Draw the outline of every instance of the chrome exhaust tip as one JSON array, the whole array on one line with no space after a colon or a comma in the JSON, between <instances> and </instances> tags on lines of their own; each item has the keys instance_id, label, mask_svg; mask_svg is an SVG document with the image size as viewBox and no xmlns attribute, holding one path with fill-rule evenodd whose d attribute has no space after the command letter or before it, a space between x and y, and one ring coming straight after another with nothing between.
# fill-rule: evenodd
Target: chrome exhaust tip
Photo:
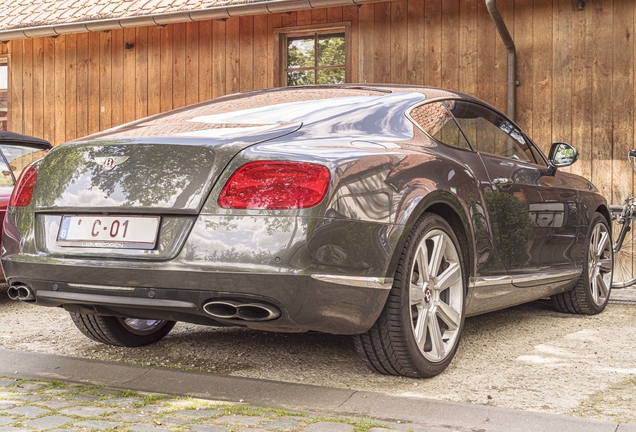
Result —
<instances>
[{"instance_id":1,"label":"chrome exhaust tip","mask_svg":"<svg viewBox=\"0 0 636 432\"><path fill-rule=\"evenodd\" d=\"M258 302L243 302L231 300L215 300L207 302L203 306L203 310L208 314L215 318L226 319L233 319L247 321L267 321L276 319L281 316L281 312L276 306Z\"/></svg>"},{"instance_id":2,"label":"chrome exhaust tip","mask_svg":"<svg viewBox=\"0 0 636 432\"><path fill-rule=\"evenodd\" d=\"M13 287L9 287L7 292L8 296L11 300L15 301L19 300L18 292L17 288Z\"/></svg>"},{"instance_id":3,"label":"chrome exhaust tip","mask_svg":"<svg viewBox=\"0 0 636 432\"><path fill-rule=\"evenodd\" d=\"M28 286L24 285L20 285L15 287L17 294L18 299L22 301L26 301L35 300L35 296L32 290Z\"/></svg>"}]
</instances>

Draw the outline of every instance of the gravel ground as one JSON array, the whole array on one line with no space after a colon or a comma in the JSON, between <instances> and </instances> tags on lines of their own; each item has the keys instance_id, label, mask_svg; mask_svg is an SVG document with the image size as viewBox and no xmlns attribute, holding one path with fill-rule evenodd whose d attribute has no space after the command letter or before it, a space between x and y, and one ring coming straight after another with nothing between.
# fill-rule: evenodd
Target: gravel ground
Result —
<instances>
[{"instance_id":1,"label":"gravel ground","mask_svg":"<svg viewBox=\"0 0 636 432\"><path fill-rule=\"evenodd\" d=\"M594 316L573 316L554 312L549 302L541 301L467 319L461 344L453 363L444 373L434 379L422 380L384 376L370 372L359 360L349 337L314 333L298 334L278 334L235 328L215 328L179 323L165 339L154 345L141 348L116 348L92 342L78 331L64 310L53 308L45 308L8 300L4 290L0 288L0 320L3 330L0 336L0 347L86 358L204 371L230 375L319 385L481 404L618 421L636 421L636 305L610 304L604 313Z\"/></svg>"}]
</instances>

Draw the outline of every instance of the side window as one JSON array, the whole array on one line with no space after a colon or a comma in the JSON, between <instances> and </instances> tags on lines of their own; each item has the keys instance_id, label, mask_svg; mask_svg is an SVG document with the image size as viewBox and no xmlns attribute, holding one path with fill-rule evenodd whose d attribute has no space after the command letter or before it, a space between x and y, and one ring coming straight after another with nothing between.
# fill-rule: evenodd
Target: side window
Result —
<instances>
[{"instance_id":1,"label":"side window","mask_svg":"<svg viewBox=\"0 0 636 432\"><path fill-rule=\"evenodd\" d=\"M445 103L457 120L475 150L479 152L487 153L525 162L536 163L529 144L525 139L521 131L512 124L509 120L488 108L474 103L461 101L446 101Z\"/></svg>"},{"instance_id":2,"label":"side window","mask_svg":"<svg viewBox=\"0 0 636 432\"><path fill-rule=\"evenodd\" d=\"M446 108L441 102L434 102L417 106L411 110L409 114L415 123L432 137L438 141L451 146L470 149L470 147L464 136L451 115Z\"/></svg>"}]
</instances>

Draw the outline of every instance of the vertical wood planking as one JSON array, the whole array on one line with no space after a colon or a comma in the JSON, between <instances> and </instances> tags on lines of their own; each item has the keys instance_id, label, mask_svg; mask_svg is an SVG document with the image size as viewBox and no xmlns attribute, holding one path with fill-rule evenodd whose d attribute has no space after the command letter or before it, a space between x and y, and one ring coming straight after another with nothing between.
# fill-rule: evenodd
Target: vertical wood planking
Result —
<instances>
[{"instance_id":1,"label":"vertical wood planking","mask_svg":"<svg viewBox=\"0 0 636 432\"><path fill-rule=\"evenodd\" d=\"M135 78L136 82L136 118L142 118L148 116L148 82L147 78L148 74L148 27L141 27L136 29L136 43L134 49L135 52L136 70Z\"/></svg>"},{"instance_id":2,"label":"vertical wood planking","mask_svg":"<svg viewBox=\"0 0 636 432\"><path fill-rule=\"evenodd\" d=\"M88 94L87 108L88 118L88 133L91 134L98 132L100 129L99 125L100 117L100 60L99 52L100 50L100 34L93 32L88 34L88 86L87 90Z\"/></svg>"},{"instance_id":3,"label":"vertical wood planking","mask_svg":"<svg viewBox=\"0 0 636 432\"><path fill-rule=\"evenodd\" d=\"M391 79L391 2L384 2L380 3L375 3L374 32L374 45L373 56L374 60L373 71L374 82L381 83L390 83Z\"/></svg>"},{"instance_id":4,"label":"vertical wood planking","mask_svg":"<svg viewBox=\"0 0 636 432\"><path fill-rule=\"evenodd\" d=\"M184 106L186 102L186 25L182 23L174 24L173 33L173 49L172 53L173 59L173 67L172 71L173 81L172 85L173 93L173 108L178 108Z\"/></svg>"},{"instance_id":5,"label":"vertical wood planking","mask_svg":"<svg viewBox=\"0 0 636 432\"><path fill-rule=\"evenodd\" d=\"M441 86L445 88L456 90L459 88L459 61L458 57L459 37L459 0L444 0L442 3L442 39L441 52L442 58L441 65L442 81Z\"/></svg>"},{"instance_id":6,"label":"vertical wood planking","mask_svg":"<svg viewBox=\"0 0 636 432\"><path fill-rule=\"evenodd\" d=\"M604 35L607 30L612 28L612 0L599 0L589 5L593 12L593 18L592 22L593 28L592 52L594 56L592 70L592 120L593 130L592 153L592 171L591 180L600 190L603 195L607 197L612 196L612 120L612 40Z\"/></svg>"},{"instance_id":7,"label":"vertical wood planking","mask_svg":"<svg viewBox=\"0 0 636 432\"><path fill-rule=\"evenodd\" d=\"M10 111L8 114L8 129L20 133L24 133L24 117L23 112L24 108L22 87L23 79L23 63L24 45L22 40L11 41L11 45L13 56L10 68L10 81L9 83L11 95L10 100Z\"/></svg>"},{"instance_id":8,"label":"vertical wood planking","mask_svg":"<svg viewBox=\"0 0 636 432\"><path fill-rule=\"evenodd\" d=\"M99 100L99 107L100 115L99 130L104 130L112 127L112 39L112 32L99 33L100 47L100 58L99 67L100 71Z\"/></svg>"},{"instance_id":9,"label":"vertical wood planking","mask_svg":"<svg viewBox=\"0 0 636 432\"><path fill-rule=\"evenodd\" d=\"M459 90L469 94L476 94L477 90L477 49L478 45L477 30L477 3L473 0L461 0L459 14L459 80Z\"/></svg>"},{"instance_id":10,"label":"vertical wood planking","mask_svg":"<svg viewBox=\"0 0 636 432\"><path fill-rule=\"evenodd\" d=\"M161 90L160 86L161 80L161 35L162 29L158 27L154 26L148 28L148 72L147 76L148 88L148 115L156 114L161 112Z\"/></svg>"},{"instance_id":11,"label":"vertical wood planking","mask_svg":"<svg viewBox=\"0 0 636 432\"><path fill-rule=\"evenodd\" d=\"M199 23L199 100L202 101L208 100L212 98L212 21L203 21Z\"/></svg>"},{"instance_id":12,"label":"vertical wood planking","mask_svg":"<svg viewBox=\"0 0 636 432\"><path fill-rule=\"evenodd\" d=\"M350 46L350 52L351 56L350 60L351 70L350 82L355 83L360 82L359 75L359 43L358 7L343 7L343 21L351 21Z\"/></svg>"},{"instance_id":13,"label":"vertical wood planking","mask_svg":"<svg viewBox=\"0 0 636 432\"><path fill-rule=\"evenodd\" d=\"M319 9L313 9L311 10L312 18L312 24L322 24L327 22L327 9L323 8Z\"/></svg>"},{"instance_id":14,"label":"vertical wood planking","mask_svg":"<svg viewBox=\"0 0 636 432\"><path fill-rule=\"evenodd\" d=\"M312 23L312 10L299 10L301 11L297 11L297 25L303 26L306 25L311 25Z\"/></svg>"},{"instance_id":15,"label":"vertical wood planking","mask_svg":"<svg viewBox=\"0 0 636 432\"><path fill-rule=\"evenodd\" d=\"M570 143L572 139L572 26L571 2L567 0L554 0L552 13L553 19L553 84L551 104L552 108L552 134L550 142L562 141Z\"/></svg>"},{"instance_id":16,"label":"vertical wood planking","mask_svg":"<svg viewBox=\"0 0 636 432\"><path fill-rule=\"evenodd\" d=\"M254 54L253 48L254 30L254 22L253 17L249 16L239 18L239 90L244 91L253 90L253 84Z\"/></svg>"},{"instance_id":17,"label":"vertical wood planking","mask_svg":"<svg viewBox=\"0 0 636 432\"><path fill-rule=\"evenodd\" d=\"M280 46L281 42L279 38L275 36L274 29L278 28L282 26L282 16L270 13L267 17L268 36L267 49L268 68L267 79L268 87L272 87L283 84L279 82L281 76L274 76L279 70L277 67L280 61Z\"/></svg>"},{"instance_id":18,"label":"vertical wood planking","mask_svg":"<svg viewBox=\"0 0 636 432\"><path fill-rule=\"evenodd\" d=\"M331 7L326 10L326 22L331 23L343 22L343 7Z\"/></svg>"},{"instance_id":19,"label":"vertical wood planking","mask_svg":"<svg viewBox=\"0 0 636 432\"><path fill-rule=\"evenodd\" d=\"M592 71L591 57L588 53L588 47L591 48L592 28L592 7L587 7L584 11L573 14L572 32L572 144L578 149L580 156L578 162L571 167L571 172L581 175L589 179L591 178L592 107L591 89Z\"/></svg>"},{"instance_id":20,"label":"vertical wood planking","mask_svg":"<svg viewBox=\"0 0 636 432\"><path fill-rule=\"evenodd\" d=\"M224 21L217 20L213 22L213 37L212 56L213 60L212 64L213 76L212 87L213 93L213 97L221 96L226 94L225 90L226 86L225 82L226 80L225 33L226 23Z\"/></svg>"},{"instance_id":21,"label":"vertical wood planking","mask_svg":"<svg viewBox=\"0 0 636 432\"><path fill-rule=\"evenodd\" d=\"M65 142L66 128L66 101L65 97L66 91L66 36L62 35L54 39L54 50L55 62L54 73L55 83L54 116L55 114L54 125L55 129L54 136L54 141L56 145Z\"/></svg>"},{"instance_id":22,"label":"vertical wood planking","mask_svg":"<svg viewBox=\"0 0 636 432\"><path fill-rule=\"evenodd\" d=\"M407 45L408 41L408 22L407 20L408 6L407 0L400 0L390 3L390 11L391 15L390 32L391 39L390 44L390 75L389 82L401 84L408 84L408 49Z\"/></svg>"},{"instance_id":23,"label":"vertical wood planking","mask_svg":"<svg viewBox=\"0 0 636 432\"><path fill-rule=\"evenodd\" d=\"M77 98L76 120L77 128L77 136L82 137L88 135L88 106L89 102L88 91L89 38L89 33L79 33L77 36L76 55L77 61L76 74ZM36 95L35 86L35 78L34 81L34 96ZM34 42L34 49L36 45L37 39ZM34 78L37 71L38 70L34 70ZM35 101L34 102L34 109L36 108Z\"/></svg>"},{"instance_id":24,"label":"vertical wood planking","mask_svg":"<svg viewBox=\"0 0 636 432\"><path fill-rule=\"evenodd\" d=\"M424 85L441 87L442 81L442 0L426 0L424 12L425 14L425 33L426 49L424 57Z\"/></svg>"},{"instance_id":25,"label":"vertical wood planking","mask_svg":"<svg viewBox=\"0 0 636 432\"><path fill-rule=\"evenodd\" d=\"M23 120L24 133L28 135L34 135L33 128L33 39L25 39L23 47L23 62L22 73L23 71L22 87L19 92L19 94L23 102L23 110L24 116Z\"/></svg>"},{"instance_id":26,"label":"vertical wood planking","mask_svg":"<svg viewBox=\"0 0 636 432\"><path fill-rule=\"evenodd\" d=\"M517 50L517 79L521 84L517 88L516 122L533 138L533 132L532 113L533 107L532 103L534 82L533 81L533 12L532 3L525 0L516 0L514 8L514 23L513 36Z\"/></svg>"},{"instance_id":27,"label":"vertical wood planking","mask_svg":"<svg viewBox=\"0 0 636 432\"><path fill-rule=\"evenodd\" d=\"M124 123L124 30L113 30L111 37L111 63L112 67L111 80L112 93L111 98L111 120L112 126L117 126Z\"/></svg>"},{"instance_id":28,"label":"vertical wood planking","mask_svg":"<svg viewBox=\"0 0 636 432\"><path fill-rule=\"evenodd\" d=\"M226 68L225 94L235 93L239 91L240 67L240 38L239 31L240 27L239 18L229 18L226 22L226 38L225 42L226 52L226 60L225 64Z\"/></svg>"},{"instance_id":29,"label":"vertical wood planking","mask_svg":"<svg viewBox=\"0 0 636 432\"><path fill-rule=\"evenodd\" d=\"M199 47L199 22L191 22L186 24L186 52L185 85L185 104L188 105L195 103L199 101Z\"/></svg>"},{"instance_id":30,"label":"vertical wood planking","mask_svg":"<svg viewBox=\"0 0 636 432\"><path fill-rule=\"evenodd\" d=\"M124 122L126 123L136 119L136 56L134 48L136 44L136 32L134 28L128 28L123 30L124 32L124 42L133 45L133 49L124 50L124 55L123 59L124 63L123 92L124 90L123 105Z\"/></svg>"},{"instance_id":31,"label":"vertical wood planking","mask_svg":"<svg viewBox=\"0 0 636 432\"><path fill-rule=\"evenodd\" d=\"M359 10L359 70L358 75L360 83L371 83L376 82L374 75L374 38L375 30L374 26L375 12L374 4L363 4Z\"/></svg>"},{"instance_id":32,"label":"vertical wood planking","mask_svg":"<svg viewBox=\"0 0 636 432\"><path fill-rule=\"evenodd\" d=\"M77 92L77 57L76 53L77 35L73 34L68 34L66 38L65 69L65 92L64 96L65 110L65 123L64 140L67 141L78 138L77 133Z\"/></svg>"},{"instance_id":33,"label":"vertical wood planking","mask_svg":"<svg viewBox=\"0 0 636 432\"><path fill-rule=\"evenodd\" d=\"M160 108L161 112L165 112L173 108L173 25L169 25L161 29L160 41L160 60L161 64L160 71Z\"/></svg>"},{"instance_id":34,"label":"vertical wood planking","mask_svg":"<svg viewBox=\"0 0 636 432\"><path fill-rule=\"evenodd\" d=\"M408 0L407 23L407 84L424 85L425 59L425 15L424 0Z\"/></svg>"},{"instance_id":35,"label":"vertical wood planking","mask_svg":"<svg viewBox=\"0 0 636 432\"><path fill-rule=\"evenodd\" d=\"M254 45L253 50L254 54L253 61L253 89L262 89L268 87L268 70L274 67L273 62L270 62L267 54L268 50L268 21L267 16L263 15L254 17Z\"/></svg>"},{"instance_id":36,"label":"vertical wood planking","mask_svg":"<svg viewBox=\"0 0 636 432\"><path fill-rule=\"evenodd\" d=\"M489 22L489 26L492 31L492 38L494 45L494 67L490 80L494 98L492 103L503 112L507 112L507 84L508 80L507 75L507 59L508 53L485 7L484 6L485 17ZM514 34L515 26L514 14L515 6L513 1L507 1L497 5L502 15L510 34ZM480 44L487 41L480 40Z\"/></svg>"},{"instance_id":37,"label":"vertical wood planking","mask_svg":"<svg viewBox=\"0 0 636 432\"><path fill-rule=\"evenodd\" d=\"M532 84L533 91L532 104L532 120L533 128L532 137L545 153L549 150L552 136L552 118L550 110L535 108L551 106L553 82L552 71L553 64L552 59L552 0L534 0L533 11L533 56L534 62Z\"/></svg>"},{"instance_id":38,"label":"vertical wood planking","mask_svg":"<svg viewBox=\"0 0 636 432\"><path fill-rule=\"evenodd\" d=\"M479 50L477 55L476 76L475 95L505 111L505 102L503 107L498 103L495 87L500 88L505 88L506 80L500 81L496 74L497 56L496 44L502 44L498 37L494 24L487 10L485 2L479 2L476 13L477 17L477 41ZM507 64L504 57L504 63L499 66L505 70Z\"/></svg>"},{"instance_id":39,"label":"vertical wood planking","mask_svg":"<svg viewBox=\"0 0 636 432\"><path fill-rule=\"evenodd\" d=\"M44 56L43 63L44 77L43 94L44 98L43 111L43 138L52 143L55 143L55 116L56 118L55 108L55 39L49 38L44 38L43 42L44 46Z\"/></svg>"},{"instance_id":40,"label":"vertical wood planking","mask_svg":"<svg viewBox=\"0 0 636 432\"><path fill-rule=\"evenodd\" d=\"M612 27L614 48L613 49L613 84L612 93L614 97L611 105L613 110L612 139L613 149L612 156L612 174L613 184L612 197L607 197L611 204L622 204L625 198L632 195L632 186L634 175L627 161L627 155L630 149L634 148L634 57L624 53L634 53L635 46L633 38L634 30L634 2L613 1L613 23Z\"/></svg>"}]
</instances>

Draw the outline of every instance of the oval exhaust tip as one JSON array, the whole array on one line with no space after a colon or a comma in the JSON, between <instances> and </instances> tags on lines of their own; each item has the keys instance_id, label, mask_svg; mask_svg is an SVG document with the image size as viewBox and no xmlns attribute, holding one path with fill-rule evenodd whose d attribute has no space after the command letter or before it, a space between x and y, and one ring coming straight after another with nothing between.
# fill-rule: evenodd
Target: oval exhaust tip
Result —
<instances>
[{"instance_id":1,"label":"oval exhaust tip","mask_svg":"<svg viewBox=\"0 0 636 432\"><path fill-rule=\"evenodd\" d=\"M237 317L238 310L236 306L230 303L222 301L214 301L206 303L203 307L203 310L210 315L214 317L219 318L229 319Z\"/></svg>"},{"instance_id":2,"label":"oval exhaust tip","mask_svg":"<svg viewBox=\"0 0 636 432\"><path fill-rule=\"evenodd\" d=\"M24 301L34 300L35 296L33 292L29 287L24 285L21 285L16 287L18 298L19 300Z\"/></svg>"},{"instance_id":3,"label":"oval exhaust tip","mask_svg":"<svg viewBox=\"0 0 636 432\"><path fill-rule=\"evenodd\" d=\"M269 306L261 304L247 304L239 306L238 311L238 318L248 321L263 321L272 320L278 318L281 314L279 310Z\"/></svg>"},{"instance_id":4,"label":"oval exhaust tip","mask_svg":"<svg viewBox=\"0 0 636 432\"><path fill-rule=\"evenodd\" d=\"M15 301L19 300L18 291L15 287L9 287L7 292L8 296L10 299Z\"/></svg>"}]
</instances>

